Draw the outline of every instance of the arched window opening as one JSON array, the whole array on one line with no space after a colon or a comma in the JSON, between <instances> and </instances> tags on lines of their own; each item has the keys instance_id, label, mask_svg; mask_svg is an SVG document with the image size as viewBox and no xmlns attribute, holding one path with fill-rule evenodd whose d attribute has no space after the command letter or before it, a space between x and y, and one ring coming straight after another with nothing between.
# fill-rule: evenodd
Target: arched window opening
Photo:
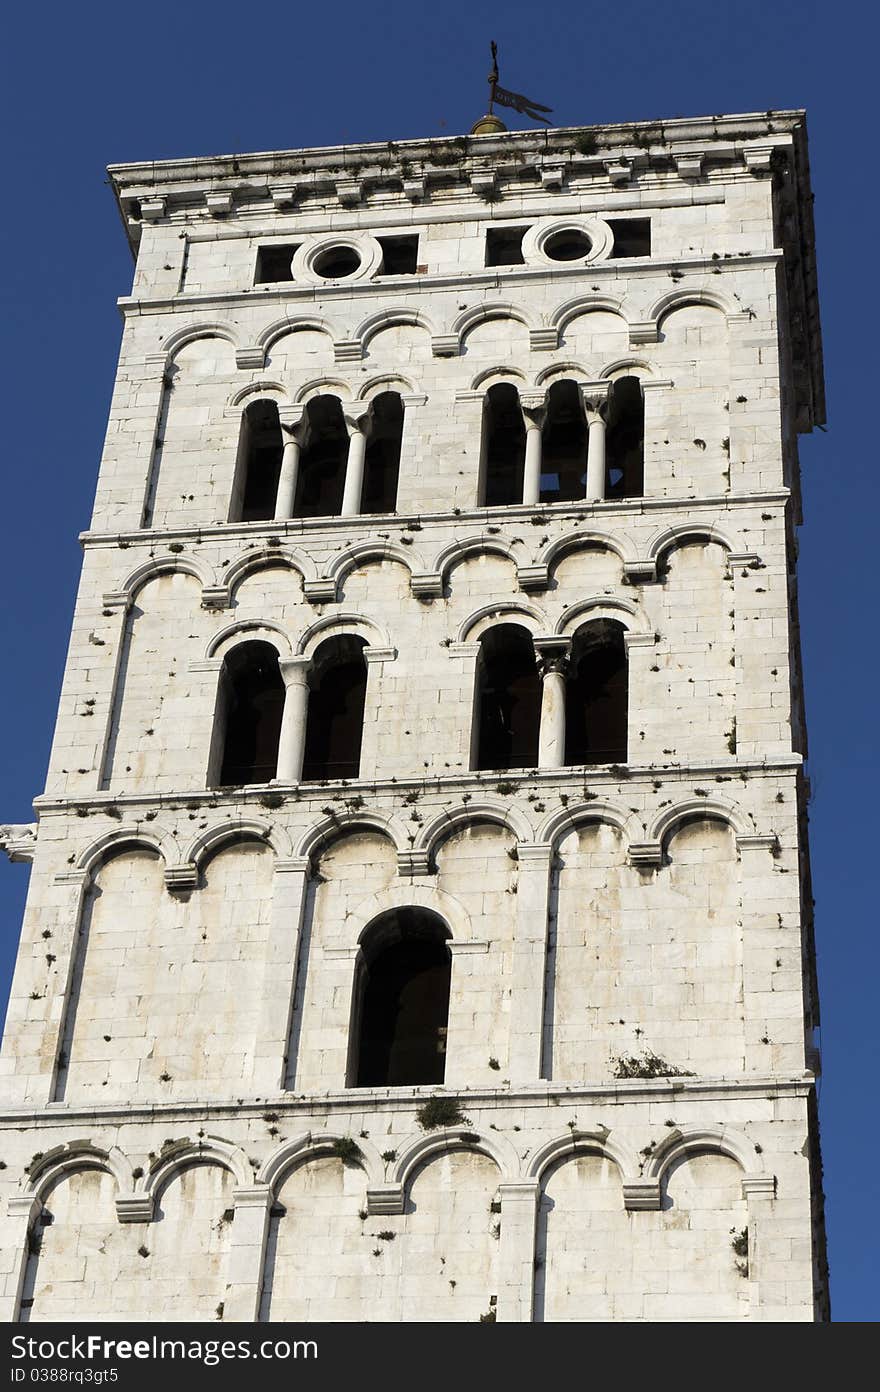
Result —
<instances>
[{"instance_id":1,"label":"arched window opening","mask_svg":"<svg viewBox=\"0 0 880 1392\"><path fill-rule=\"evenodd\" d=\"M541 684L531 634L518 624L502 624L488 630L482 637L477 667L476 719L476 746L473 766L477 769L499 769L532 768L537 766L541 702Z\"/></svg>"},{"instance_id":2,"label":"arched window opening","mask_svg":"<svg viewBox=\"0 0 880 1392\"><path fill-rule=\"evenodd\" d=\"M565 764L572 765L626 762L627 756L628 668L623 625L615 621L602 619L584 625L574 637L566 689L566 721Z\"/></svg>"},{"instance_id":3,"label":"arched window opening","mask_svg":"<svg viewBox=\"0 0 880 1392\"><path fill-rule=\"evenodd\" d=\"M358 778L359 773L367 677L367 667L363 652L366 640L354 635L338 635L327 639L318 648L312 663L302 778L306 781L329 779Z\"/></svg>"},{"instance_id":4,"label":"arched window opening","mask_svg":"<svg viewBox=\"0 0 880 1392\"><path fill-rule=\"evenodd\" d=\"M398 393L385 391L372 401L371 422L365 458L365 470L360 509L362 513L392 513L396 509L403 422L403 403Z\"/></svg>"},{"instance_id":5,"label":"arched window opening","mask_svg":"<svg viewBox=\"0 0 880 1392\"><path fill-rule=\"evenodd\" d=\"M644 490L644 398L641 384L638 378L629 376L615 380L609 395L609 410L606 437L606 498L642 497Z\"/></svg>"},{"instance_id":6,"label":"arched window opening","mask_svg":"<svg viewBox=\"0 0 880 1392\"><path fill-rule=\"evenodd\" d=\"M338 397L327 395L314 398L306 406L307 432L300 459L294 514L299 517L340 515L344 490L349 441L341 405Z\"/></svg>"},{"instance_id":7,"label":"arched window opening","mask_svg":"<svg viewBox=\"0 0 880 1392\"><path fill-rule=\"evenodd\" d=\"M523 487L526 435L518 391L511 383L497 383L488 390L484 406L484 468L483 505L491 507L522 503Z\"/></svg>"},{"instance_id":8,"label":"arched window opening","mask_svg":"<svg viewBox=\"0 0 880 1392\"><path fill-rule=\"evenodd\" d=\"M251 521L271 519L274 515L283 451L283 442L277 403L263 399L251 402L242 415L235 494L230 512L230 520Z\"/></svg>"},{"instance_id":9,"label":"arched window opening","mask_svg":"<svg viewBox=\"0 0 880 1392\"><path fill-rule=\"evenodd\" d=\"M585 497L587 457L587 426L582 397L577 383L570 379L553 383L547 395L547 413L542 435L542 466L540 500L547 503L580 500Z\"/></svg>"},{"instance_id":10,"label":"arched window opening","mask_svg":"<svg viewBox=\"0 0 880 1392\"><path fill-rule=\"evenodd\" d=\"M352 1037L354 1043L349 1077L357 1087L383 1087L440 1084L444 1081L451 966L448 928L436 914L418 907L392 910L375 921L364 936L357 970Z\"/></svg>"},{"instance_id":11,"label":"arched window opening","mask_svg":"<svg viewBox=\"0 0 880 1392\"><path fill-rule=\"evenodd\" d=\"M221 706L218 714L222 724L222 757L220 764L219 787L268 782L276 776L278 750L285 693L284 683L279 669L277 652L269 643L252 641L237 646L226 656L221 675Z\"/></svg>"}]
</instances>

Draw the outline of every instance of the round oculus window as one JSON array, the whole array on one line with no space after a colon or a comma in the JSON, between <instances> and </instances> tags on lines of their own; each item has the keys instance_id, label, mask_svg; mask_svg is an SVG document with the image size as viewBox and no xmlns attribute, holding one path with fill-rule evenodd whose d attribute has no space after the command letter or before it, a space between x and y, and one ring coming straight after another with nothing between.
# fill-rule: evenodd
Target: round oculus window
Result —
<instances>
[{"instance_id":1,"label":"round oculus window","mask_svg":"<svg viewBox=\"0 0 880 1392\"><path fill-rule=\"evenodd\" d=\"M361 257L357 250L349 246L339 245L328 248L320 253L313 263L313 269L322 278L327 280L344 278L353 274L361 268Z\"/></svg>"},{"instance_id":2,"label":"round oculus window","mask_svg":"<svg viewBox=\"0 0 880 1392\"><path fill-rule=\"evenodd\" d=\"M576 228L561 230L553 234L544 242L542 250L546 256L553 260L566 262L586 258L592 250L592 240L582 231Z\"/></svg>"}]
</instances>

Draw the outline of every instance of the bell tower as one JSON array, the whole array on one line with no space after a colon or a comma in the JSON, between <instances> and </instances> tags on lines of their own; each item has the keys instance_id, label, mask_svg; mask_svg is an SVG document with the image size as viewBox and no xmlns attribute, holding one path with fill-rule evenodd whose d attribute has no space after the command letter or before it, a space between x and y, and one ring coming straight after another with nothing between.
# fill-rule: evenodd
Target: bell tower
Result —
<instances>
[{"instance_id":1,"label":"bell tower","mask_svg":"<svg viewBox=\"0 0 880 1392\"><path fill-rule=\"evenodd\" d=\"M805 740L797 613L798 435L825 419L805 117L802 111L621 125L449 138L116 166L109 171L135 262L119 361L48 774L32 826L0 828L9 855L33 864L3 1051L2 1308L6 1320L94 1320L809 1321L829 1318L815 1098L817 1008L806 821Z\"/></svg>"}]
</instances>

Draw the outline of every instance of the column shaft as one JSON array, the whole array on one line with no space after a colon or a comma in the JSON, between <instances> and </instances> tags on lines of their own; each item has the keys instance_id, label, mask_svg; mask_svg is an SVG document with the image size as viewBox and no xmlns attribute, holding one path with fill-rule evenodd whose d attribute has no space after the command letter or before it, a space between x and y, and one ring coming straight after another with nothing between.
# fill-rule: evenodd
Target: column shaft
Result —
<instances>
[{"instance_id":1,"label":"column shaft","mask_svg":"<svg viewBox=\"0 0 880 1392\"><path fill-rule=\"evenodd\" d=\"M300 441L292 436L285 439L274 516L277 521L293 517L298 477L300 453Z\"/></svg>"},{"instance_id":2,"label":"column shaft","mask_svg":"<svg viewBox=\"0 0 880 1392\"><path fill-rule=\"evenodd\" d=\"M341 516L354 516L360 513L363 484L367 436L364 430L357 428L350 434L343 498L341 512Z\"/></svg>"},{"instance_id":3,"label":"column shaft","mask_svg":"<svg viewBox=\"0 0 880 1392\"><path fill-rule=\"evenodd\" d=\"M604 418L597 413L590 412L588 418L588 429L589 433L586 490L587 501L598 501L605 499L606 451L606 426Z\"/></svg>"},{"instance_id":4,"label":"column shaft","mask_svg":"<svg viewBox=\"0 0 880 1392\"><path fill-rule=\"evenodd\" d=\"M310 663L305 657L279 661L279 668L285 683L285 696L280 735L276 775L276 781L284 783L296 783L301 779L305 744L309 689L307 676Z\"/></svg>"},{"instance_id":5,"label":"column shaft","mask_svg":"<svg viewBox=\"0 0 880 1392\"><path fill-rule=\"evenodd\" d=\"M560 662L548 663L543 673L542 700L540 722L538 763L540 768L556 768L564 765L565 749L565 704L566 690L565 677Z\"/></svg>"},{"instance_id":6,"label":"column shaft","mask_svg":"<svg viewBox=\"0 0 880 1392\"><path fill-rule=\"evenodd\" d=\"M539 423L530 421L527 416L523 492L523 503L533 505L540 501L540 484L542 464L542 433Z\"/></svg>"}]
</instances>

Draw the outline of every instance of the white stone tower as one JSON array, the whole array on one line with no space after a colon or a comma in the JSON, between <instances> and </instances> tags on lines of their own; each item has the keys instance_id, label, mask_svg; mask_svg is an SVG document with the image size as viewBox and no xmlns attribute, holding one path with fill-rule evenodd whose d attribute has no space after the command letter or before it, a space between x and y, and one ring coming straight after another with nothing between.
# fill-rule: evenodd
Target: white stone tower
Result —
<instances>
[{"instance_id":1,"label":"white stone tower","mask_svg":"<svg viewBox=\"0 0 880 1392\"><path fill-rule=\"evenodd\" d=\"M160 162L110 170L136 266L79 593L48 779L33 826L3 828L9 853L34 864L2 1058L2 1298L5 1319L302 1320L698 1321L828 1318L814 1089L816 1014L795 564L799 498L797 436L824 416L805 117L798 111Z\"/></svg>"}]
</instances>

